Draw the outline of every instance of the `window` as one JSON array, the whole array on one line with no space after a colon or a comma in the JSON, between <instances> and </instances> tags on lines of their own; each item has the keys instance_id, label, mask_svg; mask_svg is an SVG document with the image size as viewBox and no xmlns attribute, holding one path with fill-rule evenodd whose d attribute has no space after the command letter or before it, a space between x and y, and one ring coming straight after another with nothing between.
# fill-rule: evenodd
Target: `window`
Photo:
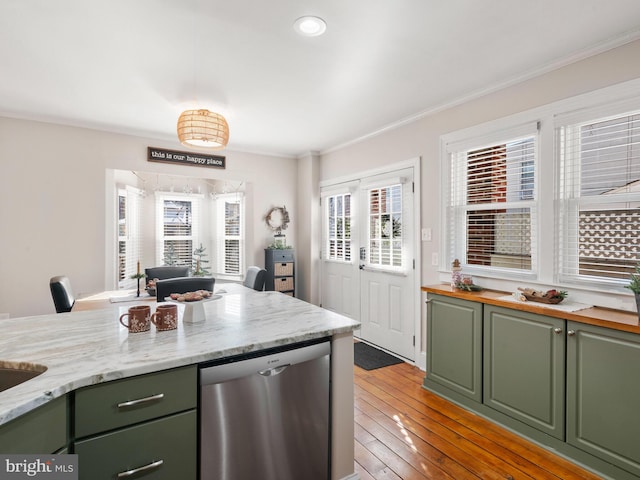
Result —
<instances>
[{"instance_id":1,"label":"window","mask_svg":"<svg viewBox=\"0 0 640 480\"><path fill-rule=\"evenodd\" d=\"M217 237L217 272L228 275L244 275L243 257L244 243L244 196L239 194L219 195L217 198L217 223L216 227Z\"/></svg>"},{"instance_id":2,"label":"window","mask_svg":"<svg viewBox=\"0 0 640 480\"><path fill-rule=\"evenodd\" d=\"M368 264L373 266L402 268L403 246L402 189L401 183L368 190L369 214L369 253Z\"/></svg>"},{"instance_id":3,"label":"window","mask_svg":"<svg viewBox=\"0 0 640 480\"><path fill-rule=\"evenodd\" d=\"M184 195L156 193L157 206L156 265L168 264L192 266L194 248L200 245L199 241L200 225L201 220L199 211L201 196L195 195Z\"/></svg>"},{"instance_id":4,"label":"window","mask_svg":"<svg viewBox=\"0 0 640 480\"><path fill-rule=\"evenodd\" d=\"M117 209L118 215L118 223L117 227L118 237L118 282L119 288L130 288L136 285L136 280L130 278L137 272L137 263L140 259L141 249L141 238L140 238L142 210L142 200L141 193L138 189L128 186L127 187L118 189Z\"/></svg>"},{"instance_id":5,"label":"window","mask_svg":"<svg viewBox=\"0 0 640 480\"><path fill-rule=\"evenodd\" d=\"M118 231L118 281L121 282L126 278L126 264L127 242L127 227L126 222L127 216L126 214L127 198L126 190L120 189L118 192L118 223L117 227Z\"/></svg>"},{"instance_id":6,"label":"window","mask_svg":"<svg viewBox=\"0 0 640 480\"><path fill-rule=\"evenodd\" d=\"M449 164L449 189L446 208L448 247L448 260L459 259L465 267L479 271L491 269L494 273L499 269L504 272L535 273L536 257L537 204L536 197L537 143L537 123L495 133L484 139L473 139L447 144Z\"/></svg>"},{"instance_id":7,"label":"window","mask_svg":"<svg viewBox=\"0 0 640 480\"><path fill-rule=\"evenodd\" d=\"M560 234L559 259L560 281L576 283L597 283L601 285L622 285L628 283L629 275L640 260L640 246L638 235L640 228L640 111L635 113L578 122L559 122L557 134L560 159L559 196L561 206L558 221L558 230Z\"/></svg>"},{"instance_id":8,"label":"window","mask_svg":"<svg viewBox=\"0 0 640 480\"><path fill-rule=\"evenodd\" d=\"M326 238L326 258L331 260L351 262L351 193L343 193L326 197L327 213L328 234Z\"/></svg>"}]
</instances>

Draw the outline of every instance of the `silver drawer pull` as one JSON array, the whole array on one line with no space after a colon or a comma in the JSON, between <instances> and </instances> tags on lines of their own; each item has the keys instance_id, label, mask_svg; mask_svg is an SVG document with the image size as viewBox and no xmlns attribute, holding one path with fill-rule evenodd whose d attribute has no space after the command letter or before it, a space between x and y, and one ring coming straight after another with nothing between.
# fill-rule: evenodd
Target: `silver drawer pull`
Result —
<instances>
[{"instance_id":1,"label":"silver drawer pull","mask_svg":"<svg viewBox=\"0 0 640 480\"><path fill-rule=\"evenodd\" d=\"M119 409L135 406L144 403L158 401L164 397L163 393L155 395L135 400L120 403L117 405Z\"/></svg>"},{"instance_id":2,"label":"silver drawer pull","mask_svg":"<svg viewBox=\"0 0 640 480\"><path fill-rule=\"evenodd\" d=\"M152 470L158 468L163 464L163 460L158 460L147 465L126 471L117 474L117 478L126 478L141 472Z\"/></svg>"}]
</instances>

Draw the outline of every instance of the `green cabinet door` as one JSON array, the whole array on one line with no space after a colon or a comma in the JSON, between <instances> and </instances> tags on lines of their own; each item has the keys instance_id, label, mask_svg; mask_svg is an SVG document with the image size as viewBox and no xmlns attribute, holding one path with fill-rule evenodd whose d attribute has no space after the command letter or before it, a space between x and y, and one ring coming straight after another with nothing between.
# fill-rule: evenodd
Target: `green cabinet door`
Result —
<instances>
[{"instance_id":1,"label":"green cabinet door","mask_svg":"<svg viewBox=\"0 0 640 480\"><path fill-rule=\"evenodd\" d=\"M429 294L427 310L427 373L424 383L425 387L438 391L438 386L443 386L452 391L478 402L482 401L482 303L474 302L443 296Z\"/></svg>"},{"instance_id":2,"label":"green cabinet door","mask_svg":"<svg viewBox=\"0 0 640 480\"><path fill-rule=\"evenodd\" d=\"M572 322L568 322L567 351L567 442L577 447L640 477L640 338L635 334Z\"/></svg>"},{"instance_id":3,"label":"green cabinet door","mask_svg":"<svg viewBox=\"0 0 640 480\"><path fill-rule=\"evenodd\" d=\"M507 415L559 439L564 439L565 359L565 320L489 305L484 306L484 373L483 400L486 405Z\"/></svg>"},{"instance_id":4,"label":"green cabinet door","mask_svg":"<svg viewBox=\"0 0 640 480\"><path fill-rule=\"evenodd\" d=\"M67 447L68 429L67 399L65 395L41 406L32 411L17 418L0 427L0 452L6 454L14 453L27 454L37 454L60 453Z\"/></svg>"}]
</instances>

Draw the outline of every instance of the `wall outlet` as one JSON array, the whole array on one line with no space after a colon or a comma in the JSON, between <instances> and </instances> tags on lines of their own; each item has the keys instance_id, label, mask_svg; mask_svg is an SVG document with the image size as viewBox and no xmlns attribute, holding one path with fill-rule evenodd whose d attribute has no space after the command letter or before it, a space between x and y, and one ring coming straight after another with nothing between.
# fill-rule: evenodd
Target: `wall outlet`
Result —
<instances>
[{"instance_id":1,"label":"wall outlet","mask_svg":"<svg viewBox=\"0 0 640 480\"><path fill-rule=\"evenodd\" d=\"M421 231L421 237L422 241L431 241L432 239L432 229L430 228L422 228Z\"/></svg>"},{"instance_id":2,"label":"wall outlet","mask_svg":"<svg viewBox=\"0 0 640 480\"><path fill-rule=\"evenodd\" d=\"M431 264L434 266L438 266L439 264L439 254L437 253L432 253L432 257Z\"/></svg>"}]
</instances>

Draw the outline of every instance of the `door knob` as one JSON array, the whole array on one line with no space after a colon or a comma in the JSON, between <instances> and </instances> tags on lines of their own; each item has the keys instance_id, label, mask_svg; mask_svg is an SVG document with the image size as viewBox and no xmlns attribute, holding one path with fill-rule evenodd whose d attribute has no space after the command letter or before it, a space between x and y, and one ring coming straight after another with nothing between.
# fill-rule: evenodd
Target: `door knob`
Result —
<instances>
[{"instance_id":1,"label":"door knob","mask_svg":"<svg viewBox=\"0 0 640 480\"><path fill-rule=\"evenodd\" d=\"M561 329L563 328L554 328L554 333L559 334L561 334L563 330Z\"/></svg>"}]
</instances>

